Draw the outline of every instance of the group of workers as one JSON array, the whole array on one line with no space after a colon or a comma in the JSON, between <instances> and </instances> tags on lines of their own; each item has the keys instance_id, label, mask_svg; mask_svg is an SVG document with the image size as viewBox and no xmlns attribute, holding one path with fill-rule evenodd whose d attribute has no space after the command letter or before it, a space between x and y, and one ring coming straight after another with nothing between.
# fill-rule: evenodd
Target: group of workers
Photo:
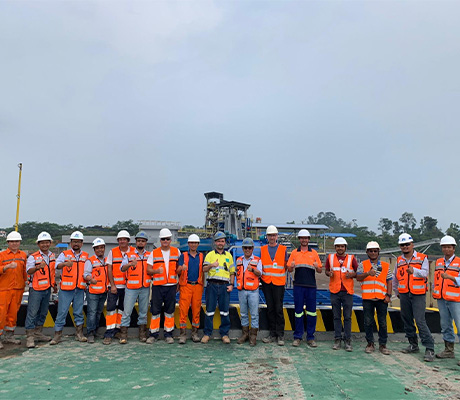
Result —
<instances>
[{"instance_id":1,"label":"group of workers","mask_svg":"<svg viewBox=\"0 0 460 400\"><path fill-rule=\"evenodd\" d=\"M266 299L269 334L261 340L265 343L275 342L282 347L285 343L283 303L287 272L292 273L295 314L294 347L300 346L304 336L304 318L306 318L306 344L315 349L316 311L316 274L324 271L318 253L310 247L310 233L304 228L297 235L301 245L288 256L286 245L278 244L278 229L272 225L266 230L268 244L261 247L260 257L254 255L254 241L246 237L242 243L243 255L234 262L231 253L225 250L227 235L218 231L214 236L215 249L205 256L197 250L201 239L194 233L188 237L188 250L182 253L171 245L172 233L166 228L160 230L160 247L146 252L148 237L142 230L135 237L135 246L130 245L131 235L124 229L117 234L118 246L106 253L105 241L99 237L93 241L93 256L82 250L84 236L79 230L70 235L70 249L62 252L57 258L50 250L52 239L48 232L39 233L37 241L38 250L28 256L20 248L22 237L17 231L7 235L8 248L0 253L0 350L4 343L21 344L13 335L26 281L29 285L27 314L25 324L28 348L33 348L39 340L55 345L62 341L62 332L71 304L76 328L75 339L81 342L94 343L102 312L106 303L106 328L102 343L109 346L116 337L121 345L128 343L128 331L134 306L138 302L139 341L151 344L159 340L162 310L164 315L163 331L166 343L174 343L174 315L177 291L179 291L180 326L179 343L184 344L187 339L186 329L188 313L191 307L192 342L208 343L212 336L214 315L218 306L220 317L219 333L223 343L229 344L230 318L229 314L230 294L236 284L239 298L242 332L236 343L256 346L259 326L259 286ZM365 353L375 352L373 313L377 314L379 351L385 355L391 354L387 347L387 309L393 293L400 299L402 320L409 345L402 352L415 353L420 352L414 318L425 350L424 360L428 362L435 360L434 341L425 319L427 284L429 265L427 256L414 250L414 241L408 233L399 235L400 255L392 272L389 263L380 260L380 246L375 240L368 243L366 249L368 259L359 264L353 255L347 253L347 241L340 236L334 241L335 253L326 256L324 270L329 279L334 326L334 350L341 349L343 340L345 351L352 351L351 322L355 278L362 286L364 324L367 343ZM438 304L445 348L436 358L454 358L454 321L460 332L460 258L455 255L456 241L452 236L444 236L440 243L444 256L436 261L433 295ZM51 292L58 293L58 308L53 337L44 335L42 330L48 311ZM205 290L206 307L203 337L198 335L203 290ZM84 320L83 308L86 293L86 337L83 331ZM61 273L59 292L56 283L56 271ZM147 319L149 303L151 314L149 325Z\"/></svg>"}]
</instances>

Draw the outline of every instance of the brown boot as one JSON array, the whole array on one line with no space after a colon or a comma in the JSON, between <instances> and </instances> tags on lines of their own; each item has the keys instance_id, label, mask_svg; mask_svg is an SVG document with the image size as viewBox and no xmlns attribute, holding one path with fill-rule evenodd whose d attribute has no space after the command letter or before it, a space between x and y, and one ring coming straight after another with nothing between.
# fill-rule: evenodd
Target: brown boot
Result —
<instances>
[{"instance_id":1,"label":"brown boot","mask_svg":"<svg viewBox=\"0 0 460 400\"><path fill-rule=\"evenodd\" d=\"M196 343L196 342L200 342L200 339L198 335L198 328L196 327L192 327L191 336L192 341Z\"/></svg>"},{"instance_id":2,"label":"brown boot","mask_svg":"<svg viewBox=\"0 0 460 400\"><path fill-rule=\"evenodd\" d=\"M2 343L2 338L0 335L0 349L3 349L4 347Z\"/></svg>"},{"instance_id":3,"label":"brown boot","mask_svg":"<svg viewBox=\"0 0 460 400\"><path fill-rule=\"evenodd\" d=\"M80 326L76 326L75 340L79 341L80 342L87 342L87 338L83 335L83 325L78 325Z\"/></svg>"},{"instance_id":4,"label":"brown boot","mask_svg":"<svg viewBox=\"0 0 460 400\"><path fill-rule=\"evenodd\" d=\"M147 338L147 325L145 324L139 326L139 341L142 342L146 342Z\"/></svg>"},{"instance_id":5,"label":"brown boot","mask_svg":"<svg viewBox=\"0 0 460 400\"><path fill-rule=\"evenodd\" d=\"M62 341L62 331L55 331L54 337L53 338L50 342L50 345L56 345Z\"/></svg>"},{"instance_id":6,"label":"brown boot","mask_svg":"<svg viewBox=\"0 0 460 400\"><path fill-rule=\"evenodd\" d=\"M34 333L36 331L32 330L26 330L26 334L27 338L26 345L27 348L35 348Z\"/></svg>"},{"instance_id":7,"label":"brown boot","mask_svg":"<svg viewBox=\"0 0 460 400\"><path fill-rule=\"evenodd\" d=\"M14 331L5 330L4 333L3 338L3 342L17 345L21 344L21 342L20 340L15 338L14 335Z\"/></svg>"},{"instance_id":8,"label":"brown boot","mask_svg":"<svg viewBox=\"0 0 460 400\"><path fill-rule=\"evenodd\" d=\"M39 342L48 342L52 340L51 336L44 335L42 332L43 328L43 326L36 326L34 330L34 339Z\"/></svg>"},{"instance_id":9,"label":"brown boot","mask_svg":"<svg viewBox=\"0 0 460 400\"><path fill-rule=\"evenodd\" d=\"M257 340L258 328L251 328L250 331L249 338L249 342L250 346L254 346L257 344Z\"/></svg>"},{"instance_id":10,"label":"brown boot","mask_svg":"<svg viewBox=\"0 0 460 400\"><path fill-rule=\"evenodd\" d=\"M444 341L445 345L445 350L440 353L436 354L436 357L442 359L449 358L453 358L455 357L454 348L454 344L455 343L451 342Z\"/></svg>"},{"instance_id":11,"label":"brown boot","mask_svg":"<svg viewBox=\"0 0 460 400\"><path fill-rule=\"evenodd\" d=\"M238 340L237 341L238 344L242 344L246 342L249 338L249 326L243 326L242 329L242 334Z\"/></svg>"},{"instance_id":12,"label":"brown boot","mask_svg":"<svg viewBox=\"0 0 460 400\"><path fill-rule=\"evenodd\" d=\"M127 344L128 342L128 327L126 326L121 326L120 329L120 334L119 343L122 344Z\"/></svg>"},{"instance_id":13,"label":"brown boot","mask_svg":"<svg viewBox=\"0 0 460 400\"><path fill-rule=\"evenodd\" d=\"M186 330L185 328L181 328L180 331L179 339L178 343L181 344L185 344L186 342L187 337L186 336Z\"/></svg>"}]
</instances>

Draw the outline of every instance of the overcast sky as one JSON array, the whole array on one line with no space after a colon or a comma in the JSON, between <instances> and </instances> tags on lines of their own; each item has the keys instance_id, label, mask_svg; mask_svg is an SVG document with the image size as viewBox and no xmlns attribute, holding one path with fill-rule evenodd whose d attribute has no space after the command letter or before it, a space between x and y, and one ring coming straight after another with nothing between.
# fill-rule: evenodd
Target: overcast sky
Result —
<instances>
[{"instance_id":1,"label":"overcast sky","mask_svg":"<svg viewBox=\"0 0 460 400\"><path fill-rule=\"evenodd\" d=\"M15 221L18 163L24 163L20 220L80 224L112 224L119 220L159 219L197 225L204 223L205 191L221 191L226 199L251 203L250 213L264 222L300 221L321 211L333 211L340 217L376 229L380 216L396 220L406 211L413 212L418 221L426 214L438 219L443 230L452 222L460 223L458 176L460 81L460 2L398 1L187 1L177 2L119 1L1 1L0 6L0 109L1 167L0 226L11 226Z\"/></svg>"}]
</instances>

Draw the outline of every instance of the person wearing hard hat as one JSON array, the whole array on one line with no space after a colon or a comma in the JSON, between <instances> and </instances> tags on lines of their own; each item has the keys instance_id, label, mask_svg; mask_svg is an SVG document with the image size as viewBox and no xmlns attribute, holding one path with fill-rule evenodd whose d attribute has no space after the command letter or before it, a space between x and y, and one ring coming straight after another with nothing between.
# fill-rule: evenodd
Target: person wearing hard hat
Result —
<instances>
[{"instance_id":1,"label":"person wearing hard hat","mask_svg":"<svg viewBox=\"0 0 460 400\"><path fill-rule=\"evenodd\" d=\"M174 327L174 314L176 301L175 298L178 282L177 269L177 264L180 256L180 252L178 248L171 246L172 234L169 229L165 228L160 230L159 238L161 246L151 252L147 262L148 273L152 275L151 308L150 337L146 340L148 344L153 343L159 339L160 321L162 305L164 308L164 332L165 342L169 344L174 343L173 335Z\"/></svg>"},{"instance_id":2,"label":"person wearing hard hat","mask_svg":"<svg viewBox=\"0 0 460 400\"><path fill-rule=\"evenodd\" d=\"M200 317L203 288L203 254L197 251L201 239L195 234L191 234L188 238L188 244L189 250L181 254L179 258L177 271L179 275L179 285L180 295L179 299L180 319L180 329L179 344L185 344L186 340L186 328L188 313L191 306L192 309L192 325L191 338L193 342L199 342L198 330L200 323Z\"/></svg>"},{"instance_id":3,"label":"person wearing hard hat","mask_svg":"<svg viewBox=\"0 0 460 400\"><path fill-rule=\"evenodd\" d=\"M109 282L109 287L107 296L106 313L106 330L104 334L103 344L107 345L111 344L113 337L120 335L120 328L123 310L124 310L124 303L126 284L126 272L121 271L123 266L133 267L137 264L134 254L134 247L129 245L131 237L128 231L124 230L120 230L117 235L118 246L110 250L107 257L107 270Z\"/></svg>"},{"instance_id":4,"label":"person wearing hard hat","mask_svg":"<svg viewBox=\"0 0 460 400\"><path fill-rule=\"evenodd\" d=\"M230 299L230 294L233 289L233 285L235 274L235 268L232 255L227 251L225 251L226 235L222 232L218 231L214 236L215 250L209 252L206 256L203 265L203 271L208 273L206 292L205 291L206 305L204 335L201 340L201 343L208 343L211 337L213 330L213 324L214 316L217 305L219 306L221 321L219 331L223 343L230 344L230 339L228 335L230 327L229 307Z\"/></svg>"},{"instance_id":5,"label":"person wearing hard hat","mask_svg":"<svg viewBox=\"0 0 460 400\"><path fill-rule=\"evenodd\" d=\"M440 318L441 331L445 345L445 349L436 355L436 357L442 359L455 357L454 350L455 336L453 326L453 320L457 328L457 335L460 340L460 257L455 255L456 241L453 237L447 235L442 238L440 243L444 257L438 259L435 266L433 298L437 300Z\"/></svg>"},{"instance_id":6,"label":"person wearing hard hat","mask_svg":"<svg viewBox=\"0 0 460 400\"><path fill-rule=\"evenodd\" d=\"M317 347L315 340L315 333L317 316L316 309L316 280L315 273L322 273L322 264L316 251L309 247L310 235L309 231L305 229L301 229L297 236L300 242L300 246L291 253L288 262L288 271L294 274L293 290L295 313L295 324L294 339L292 345L297 348L300 344L304 333L304 313L305 313L307 325L307 345L312 348Z\"/></svg>"},{"instance_id":7,"label":"person wearing hard hat","mask_svg":"<svg viewBox=\"0 0 460 400\"><path fill-rule=\"evenodd\" d=\"M121 321L121 328L120 344L127 344L127 333L131 320L131 316L136 300L138 301L138 315L139 341L146 342L147 338L147 318L151 283L153 278L147 273L147 261L150 254L145 248L148 240L148 236L144 231L140 231L135 235L136 247L133 254L136 261L135 266L123 265L121 270L126 273L126 286L124 304L124 308Z\"/></svg>"},{"instance_id":8,"label":"person wearing hard hat","mask_svg":"<svg viewBox=\"0 0 460 400\"><path fill-rule=\"evenodd\" d=\"M236 281L240 308L242 331L242 335L237 341L238 344L244 344L248 339L251 346L255 346L257 342L257 337L259 326L259 290L260 278L262 274L262 266L260 258L253 254L254 246L254 241L250 238L245 238L242 243L242 247L244 255L237 258L236 275ZM251 329L249 329L249 314L251 318Z\"/></svg>"},{"instance_id":9,"label":"person wearing hard hat","mask_svg":"<svg viewBox=\"0 0 460 400\"><path fill-rule=\"evenodd\" d=\"M87 339L88 343L94 343L97 330L99 326L101 314L102 314L107 297L108 285L108 278L106 258L104 257L106 248L105 241L101 238L96 238L92 244L94 254L86 261L84 269L84 277L88 285L86 294L87 306L86 320L87 332Z\"/></svg>"},{"instance_id":10,"label":"person wearing hard hat","mask_svg":"<svg viewBox=\"0 0 460 400\"><path fill-rule=\"evenodd\" d=\"M74 231L70 237L70 250L66 250L61 253L56 260L56 269L61 271L61 276L60 289L58 295L58 310L55 325L55 334L49 345L55 345L62 341L62 330L65 325L70 306L72 303L74 321L76 328L75 339L81 342L86 342L87 340L83 333L84 315L83 316L84 294L88 284L84 278L84 269L86 261L89 257L88 253L81 251L83 245L84 237L80 231Z\"/></svg>"},{"instance_id":11,"label":"person wearing hard hat","mask_svg":"<svg viewBox=\"0 0 460 400\"><path fill-rule=\"evenodd\" d=\"M388 335L386 322L388 305L391 299L392 291L392 274L389 263L379 260L380 246L376 241L367 242L366 251L368 259L359 264L356 278L358 282L361 282L362 288L364 327L366 335L367 345L365 349L365 353L371 353L375 351L374 336L373 330L374 322L374 314L377 313L379 346L379 351L385 355L389 355L390 351L386 347Z\"/></svg>"},{"instance_id":12,"label":"person wearing hard hat","mask_svg":"<svg viewBox=\"0 0 460 400\"><path fill-rule=\"evenodd\" d=\"M354 280L358 266L356 258L352 255L346 253L348 242L342 237L337 237L334 242L336 253L327 255L325 266L326 275L330 277L330 281L329 286L334 325L334 340L333 349L338 350L341 348L342 334L343 329L343 338L345 345L345 350L350 352L352 351L351 338L351 319L353 306ZM343 308L343 327L342 324L342 306Z\"/></svg>"},{"instance_id":13,"label":"person wearing hard hat","mask_svg":"<svg viewBox=\"0 0 460 400\"><path fill-rule=\"evenodd\" d=\"M27 257L26 253L20 250L22 238L18 232L14 231L8 234L6 239L8 248L0 253L0 348L3 348L2 343L20 344L20 341L14 337L14 331L16 327L17 316L21 303L27 277L26 268L25 269Z\"/></svg>"},{"instance_id":14,"label":"person wearing hard hat","mask_svg":"<svg viewBox=\"0 0 460 400\"><path fill-rule=\"evenodd\" d=\"M270 343L276 341L280 346L284 346L284 334L285 322L283 304L284 295L285 291L287 263L288 259L286 246L277 243L278 237L278 231L275 226L271 225L267 227L266 236L268 244L261 247L262 277L262 289L266 300L269 335L261 340L265 343Z\"/></svg>"},{"instance_id":15,"label":"person wearing hard hat","mask_svg":"<svg viewBox=\"0 0 460 400\"><path fill-rule=\"evenodd\" d=\"M25 325L27 340L26 346L29 348L35 348L35 341L40 342L49 342L51 337L43 334L43 328L48 312L51 292L57 293L57 288L55 280L55 265L56 261L55 254L49 250L52 243L52 238L48 232L41 232L38 236L36 242L38 246L39 250L33 253L28 257L26 267L29 278L29 286L27 312L26 316Z\"/></svg>"},{"instance_id":16,"label":"person wearing hard hat","mask_svg":"<svg viewBox=\"0 0 460 400\"><path fill-rule=\"evenodd\" d=\"M414 250L413 238L408 233L404 233L399 236L398 243L403 254L397 258L397 260L393 275L393 286L395 294L400 298L401 318L403 321L405 333L410 345L401 352L406 353L418 353L419 349L416 328L414 324L414 318L417 325L422 343L426 348L424 357L424 361L429 362L433 362L435 357L434 348L434 340L425 319L426 303L427 279L429 272L429 265L427 256Z\"/></svg>"}]
</instances>

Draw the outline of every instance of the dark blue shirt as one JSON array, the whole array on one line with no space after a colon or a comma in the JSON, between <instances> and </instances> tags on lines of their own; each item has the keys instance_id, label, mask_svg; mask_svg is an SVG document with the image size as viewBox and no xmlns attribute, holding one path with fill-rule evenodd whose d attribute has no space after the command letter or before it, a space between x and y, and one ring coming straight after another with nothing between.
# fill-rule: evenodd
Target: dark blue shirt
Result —
<instances>
[{"instance_id":1,"label":"dark blue shirt","mask_svg":"<svg viewBox=\"0 0 460 400\"><path fill-rule=\"evenodd\" d=\"M199 276L200 258L199 253L194 257L189 253L188 252L189 258L188 267L187 280L193 282L199 281L198 280ZM184 265L184 254L182 253L179 258L178 265L180 266Z\"/></svg>"}]
</instances>

